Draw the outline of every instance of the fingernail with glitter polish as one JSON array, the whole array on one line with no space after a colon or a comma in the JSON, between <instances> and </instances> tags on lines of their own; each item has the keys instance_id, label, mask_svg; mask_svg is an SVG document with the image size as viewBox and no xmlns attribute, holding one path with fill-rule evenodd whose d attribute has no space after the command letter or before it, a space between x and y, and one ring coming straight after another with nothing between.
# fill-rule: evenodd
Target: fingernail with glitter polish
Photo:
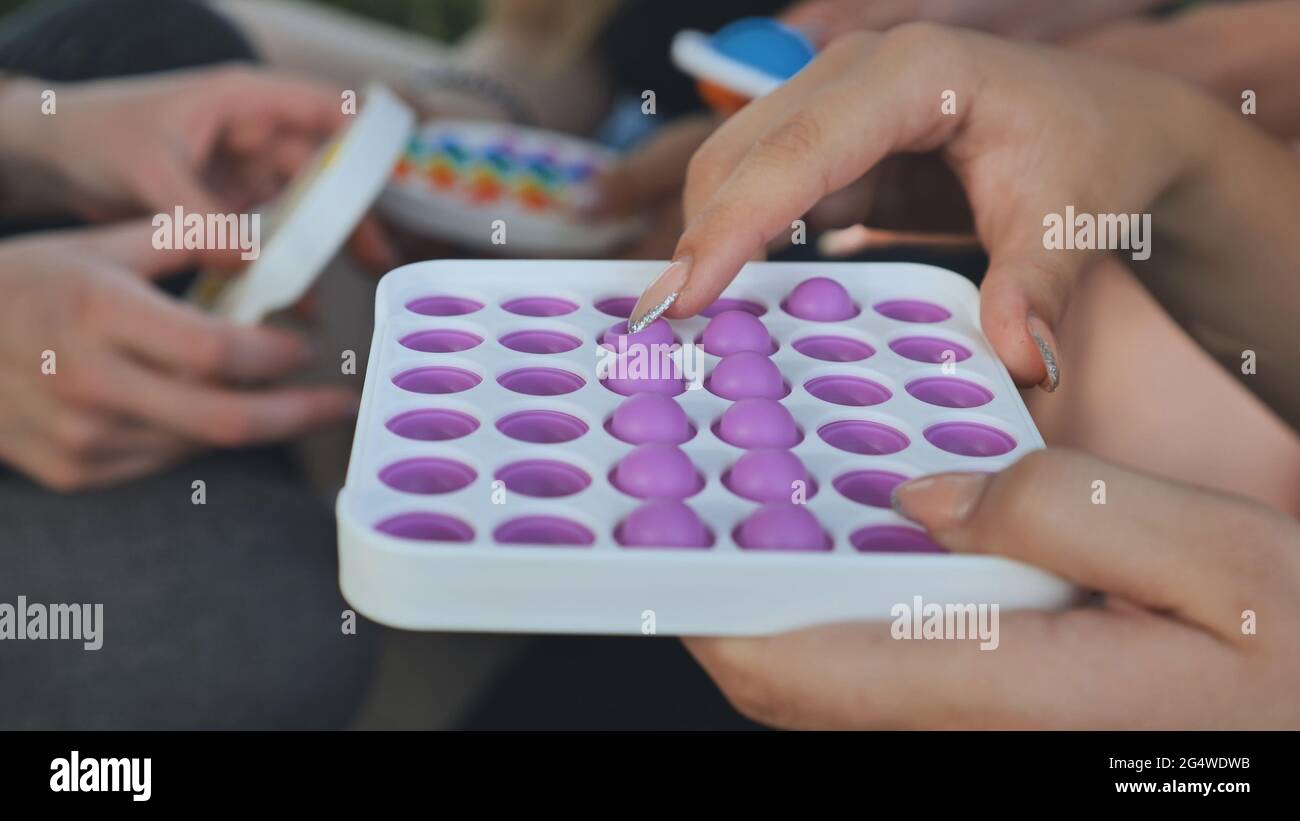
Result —
<instances>
[{"instance_id":1,"label":"fingernail with glitter polish","mask_svg":"<svg viewBox=\"0 0 1300 821\"><path fill-rule=\"evenodd\" d=\"M1044 362L1046 375L1040 385L1046 392L1053 392L1060 386L1060 368L1057 353L1059 348L1054 335L1049 326L1036 315L1031 313L1027 320L1027 328Z\"/></svg>"},{"instance_id":2,"label":"fingernail with glitter polish","mask_svg":"<svg viewBox=\"0 0 1300 821\"><path fill-rule=\"evenodd\" d=\"M650 285L642 294L629 317L628 326L629 333L634 333L644 328L664 313L680 295L686 284L691 269L691 257L683 257L672 262Z\"/></svg>"}]
</instances>

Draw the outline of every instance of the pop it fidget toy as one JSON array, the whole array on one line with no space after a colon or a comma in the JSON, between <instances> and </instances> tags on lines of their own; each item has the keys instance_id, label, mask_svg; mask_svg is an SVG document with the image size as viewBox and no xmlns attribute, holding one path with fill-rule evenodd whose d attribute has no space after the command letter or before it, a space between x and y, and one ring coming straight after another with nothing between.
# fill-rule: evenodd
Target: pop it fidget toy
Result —
<instances>
[{"instance_id":1,"label":"pop it fidget toy","mask_svg":"<svg viewBox=\"0 0 1300 821\"><path fill-rule=\"evenodd\" d=\"M589 221L578 210L594 196L592 185L595 175L614 161L616 154L600 145L557 133L499 123L441 120L423 126L410 140L378 205L388 217L412 231L505 255L596 255L636 236L643 226L636 220ZM493 241L495 220L502 220L506 231L504 244Z\"/></svg>"},{"instance_id":2,"label":"pop it fidget toy","mask_svg":"<svg viewBox=\"0 0 1300 821\"><path fill-rule=\"evenodd\" d=\"M899 602L995 603L1004 608L1064 606L1077 598L1074 587L1041 570L993 556L948 555L889 507L890 492L900 481L943 470L999 470L1043 444L1015 388L978 328L978 291L955 273L927 266L895 263L750 263L715 304L692 320L657 322L630 337L624 325L637 293L664 265L650 262L440 261L405 266L386 275L378 288L375 331L347 481L337 503L342 591L355 608L379 622L408 629L639 634L645 611L654 611L657 631L666 634L763 634L840 620L885 619ZM609 363L630 363L638 349L684 367L614 371Z\"/></svg>"},{"instance_id":3,"label":"pop it fidget toy","mask_svg":"<svg viewBox=\"0 0 1300 821\"><path fill-rule=\"evenodd\" d=\"M672 62L680 69L696 78L701 97L713 108L723 113L733 113L750 100L769 93L798 72L815 56L815 49L803 34L774 20L752 16L732 22L711 35L691 30L680 31L674 38L671 49Z\"/></svg>"}]
</instances>

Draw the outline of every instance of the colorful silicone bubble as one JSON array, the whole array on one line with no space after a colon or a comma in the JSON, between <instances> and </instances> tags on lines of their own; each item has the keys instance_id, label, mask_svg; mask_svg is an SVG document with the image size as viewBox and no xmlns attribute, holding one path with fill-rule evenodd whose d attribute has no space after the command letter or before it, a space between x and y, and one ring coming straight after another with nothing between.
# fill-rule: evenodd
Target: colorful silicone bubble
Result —
<instances>
[{"instance_id":1,"label":"colorful silicone bubble","mask_svg":"<svg viewBox=\"0 0 1300 821\"><path fill-rule=\"evenodd\" d=\"M467 331L444 329L415 332L402 337L399 341L406 348L427 353L444 353L457 352L471 349L482 343L482 337Z\"/></svg>"},{"instance_id":2,"label":"colorful silicone bubble","mask_svg":"<svg viewBox=\"0 0 1300 821\"><path fill-rule=\"evenodd\" d=\"M601 385L623 397L643 393L653 393L669 396L680 395L686 388L680 360L672 355L671 351L654 346L636 345L622 353L612 355L606 363Z\"/></svg>"},{"instance_id":3,"label":"colorful silicone bubble","mask_svg":"<svg viewBox=\"0 0 1300 821\"><path fill-rule=\"evenodd\" d=\"M477 473L469 466L451 459L431 457L419 457L400 461L383 468L379 473L379 480L393 489L414 494L443 494L458 491L470 485L476 479Z\"/></svg>"},{"instance_id":4,"label":"colorful silicone bubble","mask_svg":"<svg viewBox=\"0 0 1300 821\"><path fill-rule=\"evenodd\" d=\"M826 322L843 321L851 318L859 314L859 309L843 286L835 280L825 277L814 277L801 282L789 295L782 304L785 311L796 317L811 321Z\"/></svg>"},{"instance_id":5,"label":"colorful silicone bubble","mask_svg":"<svg viewBox=\"0 0 1300 821\"><path fill-rule=\"evenodd\" d=\"M874 349L865 343L855 339L839 336L822 335L804 337L793 342L792 347L803 355L820 360L834 362L851 362L866 359L874 354Z\"/></svg>"},{"instance_id":6,"label":"colorful silicone bubble","mask_svg":"<svg viewBox=\"0 0 1300 821\"><path fill-rule=\"evenodd\" d=\"M714 368L707 380L706 385L711 392L720 397L733 400L755 397L778 399L786 395L787 390L779 368L767 357L762 354L750 351L742 351L723 358Z\"/></svg>"},{"instance_id":7,"label":"colorful silicone bubble","mask_svg":"<svg viewBox=\"0 0 1300 821\"><path fill-rule=\"evenodd\" d=\"M854 548L862 552L929 553L943 553L947 551L933 542L924 532L914 528L890 525L882 525L863 528L851 533L850 542Z\"/></svg>"},{"instance_id":8,"label":"colorful silicone bubble","mask_svg":"<svg viewBox=\"0 0 1300 821\"><path fill-rule=\"evenodd\" d=\"M616 323L605 330L600 341L617 351L627 350L634 346L667 345L672 345L675 341L672 329L664 319L657 319L641 331L631 334L627 333L627 324L623 322Z\"/></svg>"},{"instance_id":9,"label":"colorful silicone bubble","mask_svg":"<svg viewBox=\"0 0 1300 821\"><path fill-rule=\"evenodd\" d=\"M753 315L747 312L736 310L728 310L718 314L710 320L703 333L702 340L705 351L710 354L723 357L742 351L751 351L766 355L772 354L776 347L765 325Z\"/></svg>"},{"instance_id":10,"label":"colorful silicone bubble","mask_svg":"<svg viewBox=\"0 0 1300 821\"><path fill-rule=\"evenodd\" d=\"M903 450L911 443L906 435L884 424L863 420L844 420L826 424L818 429L818 435L828 444L838 449L865 455L889 455Z\"/></svg>"},{"instance_id":11,"label":"colorful silicone bubble","mask_svg":"<svg viewBox=\"0 0 1300 821\"><path fill-rule=\"evenodd\" d=\"M725 442L743 448L790 448L802 441L802 436L790 411L774 399L754 397L738 400L728 407L714 427L715 434Z\"/></svg>"},{"instance_id":12,"label":"colorful silicone bubble","mask_svg":"<svg viewBox=\"0 0 1300 821\"><path fill-rule=\"evenodd\" d=\"M631 513L615 528L615 540L624 547L709 548L715 539L696 513L686 504L674 499L657 499L646 502Z\"/></svg>"},{"instance_id":13,"label":"colorful silicone bubble","mask_svg":"<svg viewBox=\"0 0 1300 821\"><path fill-rule=\"evenodd\" d=\"M675 446L661 443L650 443L638 446L621 459L611 477L613 484L622 491L638 498L666 498L679 499L687 497L699 491L704 482L683 450Z\"/></svg>"},{"instance_id":14,"label":"colorful silicone bubble","mask_svg":"<svg viewBox=\"0 0 1300 821\"><path fill-rule=\"evenodd\" d=\"M737 543L741 548L749 550L799 551L828 551L831 547L831 541L811 512L805 506L782 502L773 502L765 505L746 518L736 530L735 537Z\"/></svg>"},{"instance_id":15,"label":"colorful silicone bubble","mask_svg":"<svg viewBox=\"0 0 1300 821\"><path fill-rule=\"evenodd\" d=\"M993 400L993 393L982 386L970 381L951 377L927 377L909 382L905 387L908 393L927 404L952 408L969 408L981 406Z\"/></svg>"},{"instance_id":16,"label":"colorful silicone bubble","mask_svg":"<svg viewBox=\"0 0 1300 821\"><path fill-rule=\"evenodd\" d=\"M675 445L683 443L692 438L694 432L686 414L673 398L662 394L642 393L627 398L615 410L608 423L608 431L620 440L633 444L662 443Z\"/></svg>"},{"instance_id":17,"label":"colorful silicone bubble","mask_svg":"<svg viewBox=\"0 0 1300 821\"><path fill-rule=\"evenodd\" d=\"M745 312L757 317L762 317L766 312L766 308L758 302L742 299L724 297L718 299L699 313L703 316L710 319L725 311L737 310Z\"/></svg>"},{"instance_id":18,"label":"colorful silicone bubble","mask_svg":"<svg viewBox=\"0 0 1300 821\"><path fill-rule=\"evenodd\" d=\"M768 448L761 448L748 451L739 458L724 475L722 481L727 488L741 497L759 502L793 501L796 494L805 499L812 497L811 477L800 459L788 450Z\"/></svg>"},{"instance_id":19,"label":"colorful silicone bubble","mask_svg":"<svg viewBox=\"0 0 1300 821\"><path fill-rule=\"evenodd\" d=\"M544 354L564 353L576 349L582 345L582 341L578 337L557 331L543 330L521 330L502 335L498 341L505 347L521 353Z\"/></svg>"},{"instance_id":20,"label":"colorful silicone bubble","mask_svg":"<svg viewBox=\"0 0 1300 821\"><path fill-rule=\"evenodd\" d=\"M515 440L536 444L556 444L572 441L584 435L588 430L588 425L579 418L563 412L551 410L526 410L509 414L496 421L497 430Z\"/></svg>"},{"instance_id":21,"label":"colorful silicone bubble","mask_svg":"<svg viewBox=\"0 0 1300 821\"><path fill-rule=\"evenodd\" d=\"M892 393L882 385L866 378L846 375L829 375L814 378L804 384L805 389L813 396L823 401L839 405L863 407L880 404L891 398Z\"/></svg>"},{"instance_id":22,"label":"colorful silicone bubble","mask_svg":"<svg viewBox=\"0 0 1300 821\"><path fill-rule=\"evenodd\" d=\"M554 368L520 368L503 374L497 378L499 384L513 392L536 396L553 396L571 393L585 386L585 379L571 372Z\"/></svg>"},{"instance_id":23,"label":"colorful silicone bubble","mask_svg":"<svg viewBox=\"0 0 1300 821\"><path fill-rule=\"evenodd\" d=\"M493 533L494 540L502 544L561 546L591 546L596 538L590 529L576 522L560 517L539 515L515 518L500 525Z\"/></svg>"},{"instance_id":24,"label":"colorful silicone bubble","mask_svg":"<svg viewBox=\"0 0 1300 821\"><path fill-rule=\"evenodd\" d=\"M577 310L578 306L572 302L559 298L536 296L538 297L526 297L509 300L501 305L502 309L513 314L532 317L552 317L566 315Z\"/></svg>"},{"instance_id":25,"label":"colorful silicone bubble","mask_svg":"<svg viewBox=\"0 0 1300 821\"><path fill-rule=\"evenodd\" d=\"M470 542L474 537L474 531L469 525L453 517L429 512L402 514L388 518L375 525L375 529L381 533L400 538L423 541L454 542Z\"/></svg>"},{"instance_id":26,"label":"colorful silicone bubble","mask_svg":"<svg viewBox=\"0 0 1300 821\"><path fill-rule=\"evenodd\" d=\"M923 432L924 437L934 445L942 450L962 456L985 457L1002 455L1016 448L1016 441L1009 435L992 427L975 422L948 422L931 426Z\"/></svg>"},{"instance_id":27,"label":"colorful silicone bubble","mask_svg":"<svg viewBox=\"0 0 1300 821\"><path fill-rule=\"evenodd\" d=\"M493 478L503 483L506 489L512 492L531 497L554 498L572 495L580 492L591 484L591 477L579 467L553 460L532 459L512 463L497 470Z\"/></svg>"},{"instance_id":28,"label":"colorful silicone bubble","mask_svg":"<svg viewBox=\"0 0 1300 821\"><path fill-rule=\"evenodd\" d=\"M428 316L453 316L469 314L477 311L483 308L483 304L472 299L448 296L432 296L417 299L407 303L406 308L415 313Z\"/></svg>"},{"instance_id":29,"label":"colorful silicone bubble","mask_svg":"<svg viewBox=\"0 0 1300 821\"><path fill-rule=\"evenodd\" d=\"M901 338L889 343L889 347L896 353L905 358L920 362L938 364L963 361L972 357L972 352L962 345L935 337L914 336Z\"/></svg>"},{"instance_id":30,"label":"colorful silicone bubble","mask_svg":"<svg viewBox=\"0 0 1300 821\"><path fill-rule=\"evenodd\" d=\"M403 413L388 420L386 427L395 434L404 438L421 441L447 441L467 436L479 427L478 421L467 414L457 411L445 409L421 409Z\"/></svg>"},{"instance_id":31,"label":"colorful silicone bubble","mask_svg":"<svg viewBox=\"0 0 1300 821\"><path fill-rule=\"evenodd\" d=\"M424 394L446 394L462 392L474 387L481 382L481 377L471 371L449 366L433 366L407 370L392 378L393 384L404 390Z\"/></svg>"},{"instance_id":32,"label":"colorful silicone bubble","mask_svg":"<svg viewBox=\"0 0 1300 821\"><path fill-rule=\"evenodd\" d=\"M624 296L626 297L613 297L602 299L594 303L595 308L606 315L627 319L638 301L636 297Z\"/></svg>"},{"instance_id":33,"label":"colorful silicone bubble","mask_svg":"<svg viewBox=\"0 0 1300 821\"><path fill-rule=\"evenodd\" d=\"M951 313L946 309L935 304L919 300L892 300L879 303L873 306L875 311L888 318L911 323L934 323L944 321L951 317Z\"/></svg>"},{"instance_id":34,"label":"colorful silicone bubble","mask_svg":"<svg viewBox=\"0 0 1300 821\"><path fill-rule=\"evenodd\" d=\"M891 495L895 487L906 481L907 477L893 472L877 470L861 470L843 474L833 479L833 486L840 494L857 503L879 508L891 508Z\"/></svg>"}]
</instances>

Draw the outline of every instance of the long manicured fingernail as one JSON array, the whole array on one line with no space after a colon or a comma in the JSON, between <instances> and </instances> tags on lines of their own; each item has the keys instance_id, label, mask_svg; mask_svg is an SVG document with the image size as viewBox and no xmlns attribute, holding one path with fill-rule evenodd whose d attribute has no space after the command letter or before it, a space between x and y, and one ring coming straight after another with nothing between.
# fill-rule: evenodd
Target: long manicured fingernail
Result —
<instances>
[{"instance_id":1,"label":"long manicured fingernail","mask_svg":"<svg viewBox=\"0 0 1300 821\"><path fill-rule=\"evenodd\" d=\"M639 332L664 313L677 299L686 285L691 266L691 257L684 257L672 262L650 285L642 294L629 317L628 327L629 334Z\"/></svg>"},{"instance_id":2,"label":"long manicured fingernail","mask_svg":"<svg viewBox=\"0 0 1300 821\"><path fill-rule=\"evenodd\" d=\"M960 524L968 518L984 491L991 477L989 473L947 473L916 479L896 486L891 495L891 504L895 511L905 517L922 524L929 530L943 530Z\"/></svg>"},{"instance_id":3,"label":"long manicured fingernail","mask_svg":"<svg viewBox=\"0 0 1300 821\"><path fill-rule=\"evenodd\" d=\"M1027 320L1028 330L1037 347L1045 365L1046 375L1040 385L1046 392L1054 392L1060 385L1060 369L1056 352L1058 348L1054 335L1048 325L1036 315L1031 313Z\"/></svg>"}]
</instances>

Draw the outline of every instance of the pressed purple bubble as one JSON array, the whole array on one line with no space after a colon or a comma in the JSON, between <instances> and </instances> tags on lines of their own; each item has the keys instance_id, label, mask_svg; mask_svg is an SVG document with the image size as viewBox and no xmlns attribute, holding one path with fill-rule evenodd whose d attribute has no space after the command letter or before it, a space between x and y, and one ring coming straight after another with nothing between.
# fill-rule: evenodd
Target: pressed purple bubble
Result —
<instances>
[{"instance_id":1,"label":"pressed purple bubble","mask_svg":"<svg viewBox=\"0 0 1300 821\"><path fill-rule=\"evenodd\" d=\"M911 360L926 363L941 364L947 361L946 353L952 351L951 361L960 362L970 358L972 354L970 350L959 344L935 337L914 336L897 339L889 343L889 347L897 354Z\"/></svg>"},{"instance_id":2,"label":"pressed purple bubble","mask_svg":"<svg viewBox=\"0 0 1300 821\"><path fill-rule=\"evenodd\" d=\"M830 375L814 378L805 383L804 388L813 396L823 401L835 404L849 406L870 406L880 404L888 400L892 395L888 389L876 382L860 377L844 375Z\"/></svg>"},{"instance_id":3,"label":"pressed purple bubble","mask_svg":"<svg viewBox=\"0 0 1300 821\"><path fill-rule=\"evenodd\" d=\"M647 502L632 512L615 528L615 540L625 547L656 548L709 548L715 539L696 513L686 504L674 499L656 499Z\"/></svg>"},{"instance_id":4,"label":"pressed purple bubble","mask_svg":"<svg viewBox=\"0 0 1300 821\"><path fill-rule=\"evenodd\" d=\"M467 542L473 540L474 532L470 526L456 518L436 513L421 512L402 514L388 518L375 525L377 531L393 536L406 539L425 541L456 542Z\"/></svg>"},{"instance_id":5,"label":"pressed purple bubble","mask_svg":"<svg viewBox=\"0 0 1300 821\"><path fill-rule=\"evenodd\" d=\"M934 425L926 429L923 434L926 439L942 450L962 456L985 457L1002 455L1016 448L1016 441L1008 434L989 426L972 422L948 422Z\"/></svg>"},{"instance_id":6,"label":"pressed purple bubble","mask_svg":"<svg viewBox=\"0 0 1300 821\"><path fill-rule=\"evenodd\" d=\"M536 444L554 444L568 442L583 436L588 430L588 425L579 418L563 412L551 410L525 410L506 415L496 422L497 429L506 436L516 440Z\"/></svg>"},{"instance_id":7,"label":"pressed purple bubble","mask_svg":"<svg viewBox=\"0 0 1300 821\"><path fill-rule=\"evenodd\" d=\"M609 432L620 440L633 444L660 443L677 445L688 441L694 433L688 417L674 399L663 394L641 393L627 398L616 408L607 425Z\"/></svg>"},{"instance_id":8,"label":"pressed purple bubble","mask_svg":"<svg viewBox=\"0 0 1300 821\"><path fill-rule=\"evenodd\" d=\"M513 314L532 317L548 317L561 316L576 311L578 306L570 301L558 298L536 296L538 297L525 297L509 300L501 305L502 309Z\"/></svg>"},{"instance_id":9,"label":"pressed purple bubble","mask_svg":"<svg viewBox=\"0 0 1300 821\"><path fill-rule=\"evenodd\" d=\"M477 420L467 414L447 409L421 409L404 413L392 418L386 423L386 427L395 434L404 438L422 441L443 441L460 438L476 431L479 425Z\"/></svg>"},{"instance_id":10,"label":"pressed purple bubble","mask_svg":"<svg viewBox=\"0 0 1300 821\"><path fill-rule=\"evenodd\" d=\"M466 331L447 329L439 329L411 333L398 340L406 348L427 353L444 353L457 352L471 349L482 343L482 336Z\"/></svg>"},{"instance_id":11,"label":"pressed purple bubble","mask_svg":"<svg viewBox=\"0 0 1300 821\"><path fill-rule=\"evenodd\" d=\"M949 377L927 377L909 382L905 387L908 393L927 404L952 408L969 408L981 406L993 400L993 393L982 386L966 380Z\"/></svg>"},{"instance_id":12,"label":"pressed purple bubble","mask_svg":"<svg viewBox=\"0 0 1300 821\"><path fill-rule=\"evenodd\" d=\"M734 533L737 544L743 549L752 550L799 551L828 551L831 547L831 541L811 512L804 506L782 501L764 505L744 520Z\"/></svg>"},{"instance_id":13,"label":"pressed purple bubble","mask_svg":"<svg viewBox=\"0 0 1300 821\"><path fill-rule=\"evenodd\" d=\"M513 392L536 396L556 396L574 392L584 386L586 380L571 372L554 368L521 368L504 373L497 378L498 383Z\"/></svg>"},{"instance_id":14,"label":"pressed purple bubble","mask_svg":"<svg viewBox=\"0 0 1300 821\"><path fill-rule=\"evenodd\" d=\"M741 448L773 447L778 448L790 448L802 441L802 436L790 411L777 400L759 397L737 400L725 411L713 428L716 435L725 442Z\"/></svg>"},{"instance_id":15,"label":"pressed purple bubble","mask_svg":"<svg viewBox=\"0 0 1300 821\"><path fill-rule=\"evenodd\" d=\"M405 492L419 494L441 494L454 492L463 489L472 483L477 475L472 467L451 459L432 457L421 457L403 460L387 466L379 472L379 480L391 488Z\"/></svg>"},{"instance_id":16,"label":"pressed purple bubble","mask_svg":"<svg viewBox=\"0 0 1300 821\"><path fill-rule=\"evenodd\" d=\"M735 310L721 312L711 319L703 332L701 339L705 351L710 354L722 357L742 351L751 351L766 355L770 355L775 352L776 347L764 324L751 313Z\"/></svg>"},{"instance_id":17,"label":"pressed purple bubble","mask_svg":"<svg viewBox=\"0 0 1300 821\"><path fill-rule=\"evenodd\" d=\"M406 304L406 308L412 312L428 316L454 316L467 314L475 312L483 308L483 304L472 299L447 296L431 296L413 300Z\"/></svg>"},{"instance_id":18,"label":"pressed purple bubble","mask_svg":"<svg viewBox=\"0 0 1300 821\"><path fill-rule=\"evenodd\" d=\"M796 481L802 483L801 494L805 500L812 497L811 477L800 459L788 450L769 448L748 450L727 470L722 479L724 485L735 494L752 501L763 502L792 501L796 490Z\"/></svg>"},{"instance_id":19,"label":"pressed purple bubble","mask_svg":"<svg viewBox=\"0 0 1300 821\"><path fill-rule=\"evenodd\" d=\"M643 345L672 345L675 341L671 327L664 319L657 319L641 331L631 334L627 333L627 323L616 323L605 330L602 335L600 341L618 352L629 350L634 346ZM621 349L619 340L623 340Z\"/></svg>"},{"instance_id":20,"label":"pressed purple bubble","mask_svg":"<svg viewBox=\"0 0 1300 821\"><path fill-rule=\"evenodd\" d=\"M844 420L826 424L818 429L818 434L825 442L833 447L850 452L866 455L888 455L904 450L910 443L906 435L884 424L862 420Z\"/></svg>"},{"instance_id":21,"label":"pressed purple bubble","mask_svg":"<svg viewBox=\"0 0 1300 821\"><path fill-rule=\"evenodd\" d=\"M868 358L874 354L874 349L865 343L858 340L846 337L824 335L805 337L792 342L792 347L803 355L819 360L835 362L847 362L858 361Z\"/></svg>"},{"instance_id":22,"label":"pressed purple bubble","mask_svg":"<svg viewBox=\"0 0 1300 821\"><path fill-rule=\"evenodd\" d=\"M505 347L521 353L544 354L552 354L568 352L582 346L582 341L578 337L556 331L542 330L521 330L502 335L498 341Z\"/></svg>"},{"instance_id":23,"label":"pressed purple bubble","mask_svg":"<svg viewBox=\"0 0 1300 821\"><path fill-rule=\"evenodd\" d=\"M751 351L742 351L723 358L715 367L706 381L706 387L714 394L726 399L737 400L750 397L781 398L788 392L779 368L763 354Z\"/></svg>"},{"instance_id":24,"label":"pressed purple bubble","mask_svg":"<svg viewBox=\"0 0 1300 821\"><path fill-rule=\"evenodd\" d=\"M878 313L889 318L901 321L915 323L934 323L943 321L951 317L951 313L946 309L935 304L918 300L889 300L877 304L873 306Z\"/></svg>"},{"instance_id":25,"label":"pressed purple bubble","mask_svg":"<svg viewBox=\"0 0 1300 821\"><path fill-rule=\"evenodd\" d=\"M679 447L661 443L649 443L638 446L622 458L613 471L610 481L621 491L639 498L667 498L680 499L693 495L703 487L703 481L688 456Z\"/></svg>"},{"instance_id":26,"label":"pressed purple bubble","mask_svg":"<svg viewBox=\"0 0 1300 821\"><path fill-rule=\"evenodd\" d=\"M393 384L404 390L425 394L446 394L462 392L476 386L481 382L481 378L473 372L459 368L446 366L432 366L407 370L393 377Z\"/></svg>"},{"instance_id":27,"label":"pressed purple bubble","mask_svg":"<svg viewBox=\"0 0 1300 821\"><path fill-rule=\"evenodd\" d=\"M509 491L532 497L551 498L573 495L583 490L591 484L591 477L580 468L560 461L535 459L516 462L497 469L493 479L500 480Z\"/></svg>"},{"instance_id":28,"label":"pressed purple bubble","mask_svg":"<svg viewBox=\"0 0 1300 821\"><path fill-rule=\"evenodd\" d=\"M813 277L798 284L782 304L783 309L792 315L805 320L823 322L844 321L859 314L859 309L843 286L838 281L825 277Z\"/></svg>"},{"instance_id":29,"label":"pressed purple bubble","mask_svg":"<svg viewBox=\"0 0 1300 821\"><path fill-rule=\"evenodd\" d=\"M903 475L887 471L871 470L862 470L843 474L835 478L832 484L840 494L857 503L879 508L889 508L891 504L891 495L894 488L908 479Z\"/></svg>"},{"instance_id":30,"label":"pressed purple bubble","mask_svg":"<svg viewBox=\"0 0 1300 821\"><path fill-rule=\"evenodd\" d=\"M937 553L948 552L933 542L924 532L914 528L894 525L869 526L858 530L850 534L850 542L856 550L863 552Z\"/></svg>"},{"instance_id":31,"label":"pressed purple bubble","mask_svg":"<svg viewBox=\"0 0 1300 821\"><path fill-rule=\"evenodd\" d=\"M595 536L588 528L574 521L554 516L537 515L515 518L500 525L493 533L494 541L505 544L563 546L590 546L595 542Z\"/></svg>"}]
</instances>

